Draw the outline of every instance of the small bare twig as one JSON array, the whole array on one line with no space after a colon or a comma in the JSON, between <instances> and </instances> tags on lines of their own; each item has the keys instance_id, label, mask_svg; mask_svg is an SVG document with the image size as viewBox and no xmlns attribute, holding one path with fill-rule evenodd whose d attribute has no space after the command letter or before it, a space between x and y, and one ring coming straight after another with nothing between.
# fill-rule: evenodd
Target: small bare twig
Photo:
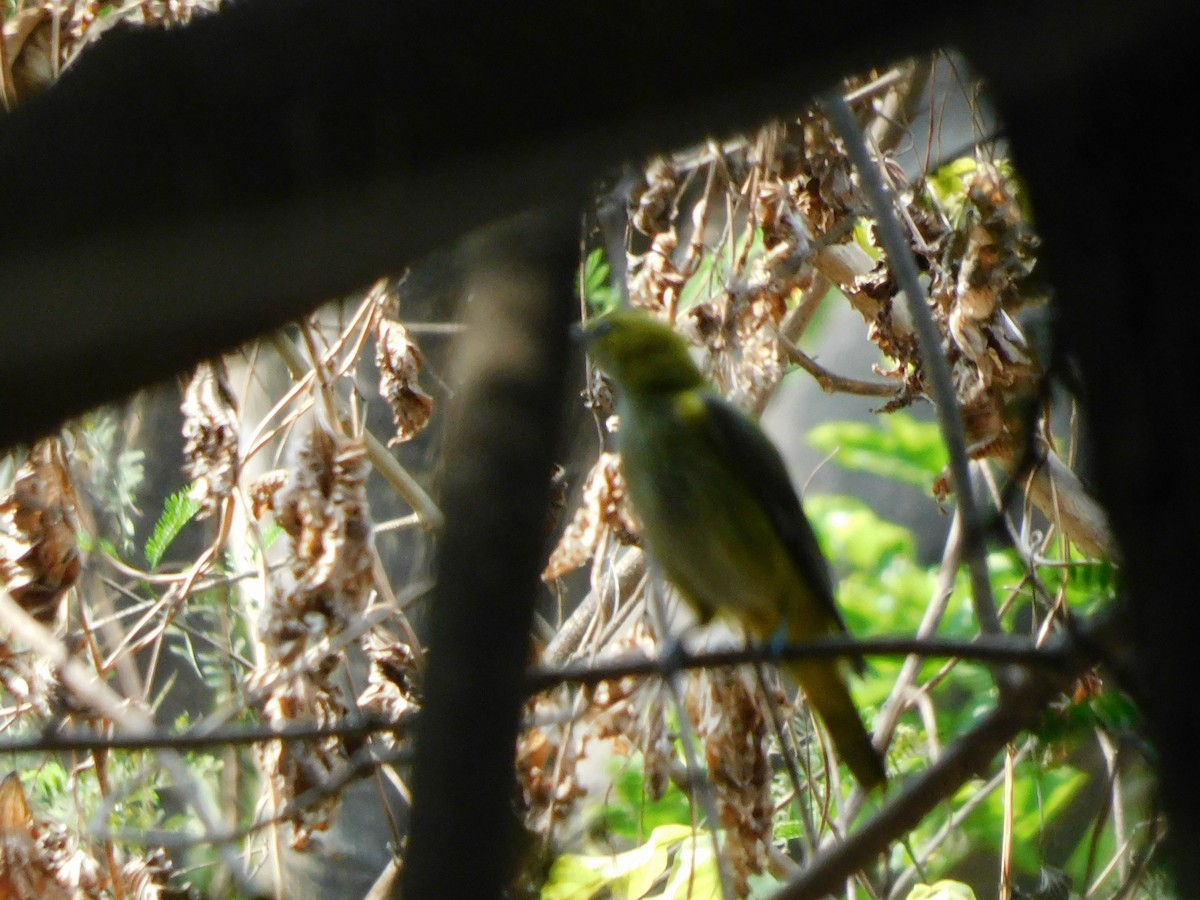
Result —
<instances>
[{"instance_id":1,"label":"small bare twig","mask_svg":"<svg viewBox=\"0 0 1200 900\"><path fill-rule=\"evenodd\" d=\"M845 393L864 396L894 397L903 390L893 383L864 381L838 375L822 366L802 351L791 341L780 334L779 343L788 359L794 362L814 377L820 387L827 393Z\"/></svg>"}]
</instances>

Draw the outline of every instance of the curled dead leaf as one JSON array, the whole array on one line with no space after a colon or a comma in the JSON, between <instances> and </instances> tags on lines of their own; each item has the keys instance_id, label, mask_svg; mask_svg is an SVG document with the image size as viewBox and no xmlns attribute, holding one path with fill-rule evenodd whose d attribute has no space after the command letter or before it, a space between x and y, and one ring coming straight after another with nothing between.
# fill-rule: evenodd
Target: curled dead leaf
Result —
<instances>
[{"instance_id":1,"label":"curled dead leaf","mask_svg":"<svg viewBox=\"0 0 1200 900\"><path fill-rule=\"evenodd\" d=\"M0 580L17 603L43 624L49 624L56 616L62 596L77 582L82 567L77 542L77 497L61 442L58 438L47 438L35 444L25 462L18 468L12 487L0 500Z\"/></svg>"},{"instance_id":2,"label":"curled dead leaf","mask_svg":"<svg viewBox=\"0 0 1200 900\"><path fill-rule=\"evenodd\" d=\"M47 822L35 817L24 792L19 775L11 771L0 784L0 897L4 900L67 900L75 896L99 896L101 881L97 862L82 850L61 824Z\"/></svg>"},{"instance_id":3,"label":"curled dead leaf","mask_svg":"<svg viewBox=\"0 0 1200 900\"><path fill-rule=\"evenodd\" d=\"M421 432L427 425L434 409L434 401L417 383L423 364L421 352L402 324L393 320L381 319L377 329L376 364L380 372L379 391L391 407L397 428L396 436L388 442L392 445L409 440Z\"/></svg>"},{"instance_id":4,"label":"curled dead leaf","mask_svg":"<svg viewBox=\"0 0 1200 900\"><path fill-rule=\"evenodd\" d=\"M3 22L2 34L5 68L2 74L5 95L3 99L10 108L45 90L57 75L57 68L54 61L54 28L60 21L48 8L39 5L17 11Z\"/></svg>"},{"instance_id":5,"label":"curled dead leaf","mask_svg":"<svg viewBox=\"0 0 1200 900\"><path fill-rule=\"evenodd\" d=\"M190 495L200 506L198 517L202 518L213 514L229 495L235 485L239 468L239 440L236 402L221 361L199 363L185 387L181 409L184 418L182 430L185 441L184 473L194 482Z\"/></svg>"},{"instance_id":6,"label":"curled dead leaf","mask_svg":"<svg viewBox=\"0 0 1200 900\"><path fill-rule=\"evenodd\" d=\"M551 554L542 576L543 580L549 582L561 577L578 568L594 556L611 535L628 543L640 531L626 507L626 491L620 469L620 457L613 453L603 453L589 474L584 486L582 503Z\"/></svg>"},{"instance_id":7,"label":"curled dead leaf","mask_svg":"<svg viewBox=\"0 0 1200 900\"><path fill-rule=\"evenodd\" d=\"M676 184L676 172L670 163L662 158L655 158L647 168L645 185L631 198L637 207L630 218L635 228L643 234L652 237L670 229L674 211Z\"/></svg>"}]
</instances>

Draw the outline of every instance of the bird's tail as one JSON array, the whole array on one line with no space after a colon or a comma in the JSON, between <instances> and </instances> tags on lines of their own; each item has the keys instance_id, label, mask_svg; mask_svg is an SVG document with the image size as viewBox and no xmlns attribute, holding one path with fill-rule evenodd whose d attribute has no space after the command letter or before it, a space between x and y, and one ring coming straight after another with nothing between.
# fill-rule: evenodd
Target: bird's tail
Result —
<instances>
[{"instance_id":1,"label":"bird's tail","mask_svg":"<svg viewBox=\"0 0 1200 900\"><path fill-rule=\"evenodd\" d=\"M810 706L817 711L831 737L838 756L845 762L863 789L868 791L875 787L886 783L886 774L882 757L873 745L854 704L845 681L837 665L826 661L809 660L789 663L787 669L793 679L799 683Z\"/></svg>"}]
</instances>

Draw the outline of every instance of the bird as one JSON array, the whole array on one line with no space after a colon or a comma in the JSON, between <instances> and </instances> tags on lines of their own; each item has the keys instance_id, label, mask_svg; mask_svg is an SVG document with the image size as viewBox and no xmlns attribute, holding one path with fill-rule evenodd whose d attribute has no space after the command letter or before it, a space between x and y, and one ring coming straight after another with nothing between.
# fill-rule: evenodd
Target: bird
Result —
<instances>
[{"instance_id":1,"label":"bird","mask_svg":"<svg viewBox=\"0 0 1200 900\"><path fill-rule=\"evenodd\" d=\"M805 641L849 633L835 600L828 566L777 448L752 419L712 389L693 360L687 342L668 325L636 309L618 308L592 320L582 331L591 360L616 384L617 442L626 489L651 557L705 625L716 616L738 623L759 640ZM823 722L836 751L865 791L887 784L884 762L864 727L837 659L806 659L782 664ZM861 675L864 664L859 656L851 662Z\"/></svg>"}]
</instances>

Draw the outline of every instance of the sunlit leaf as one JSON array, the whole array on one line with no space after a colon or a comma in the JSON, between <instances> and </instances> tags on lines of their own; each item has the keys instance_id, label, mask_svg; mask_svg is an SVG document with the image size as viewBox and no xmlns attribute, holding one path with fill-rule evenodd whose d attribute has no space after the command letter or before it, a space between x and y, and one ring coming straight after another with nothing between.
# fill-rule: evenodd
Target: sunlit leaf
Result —
<instances>
[{"instance_id":1,"label":"sunlit leaf","mask_svg":"<svg viewBox=\"0 0 1200 900\"><path fill-rule=\"evenodd\" d=\"M973 890L966 884L950 880L942 880L930 885L917 885L908 894L906 900L975 900L976 896Z\"/></svg>"},{"instance_id":2,"label":"sunlit leaf","mask_svg":"<svg viewBox=\"0 0 1200 900\"><path fill-rule=\"evenodd\" d=\"M563 854L555 860L541 894L542 900L586 900L603 890L618 900L634 900L645 897L652 886L667 871L671 849L693 837L693 829L686 825L667 825L655 829L645 843L628 851L595 855ZM703 893L691 895L695 897L720 896Z\"/></svg>"},{"instance_id":3,"label":"sunlit leaf","mask_svg":"<svg viewBox=\"0 0 1200 900\"><path fill-rule=\"evenodd\" d=\"M199 512L200 504L189 496L190 488L184 488L169 496L164 503L164 508L144 549L144 555L151 567L157 566L170 546L185 526Z\"/></svg>"},{"instance_id":4,"label":"sunlit leaf","mask_svg":"<svg viewBox=\"0 0 1200 900\"><path fill-rule=\"evenodd\" d=\"M845 422L828 422L813 428L808 434L809 443L822 452L834 454L833 461L844 468L866 472L912 485L926 492L930 491L934 480L946 466L947 456L936 424L919 421L901 413L881 417L873 423Z\"/></svg>"}]
</instances>

